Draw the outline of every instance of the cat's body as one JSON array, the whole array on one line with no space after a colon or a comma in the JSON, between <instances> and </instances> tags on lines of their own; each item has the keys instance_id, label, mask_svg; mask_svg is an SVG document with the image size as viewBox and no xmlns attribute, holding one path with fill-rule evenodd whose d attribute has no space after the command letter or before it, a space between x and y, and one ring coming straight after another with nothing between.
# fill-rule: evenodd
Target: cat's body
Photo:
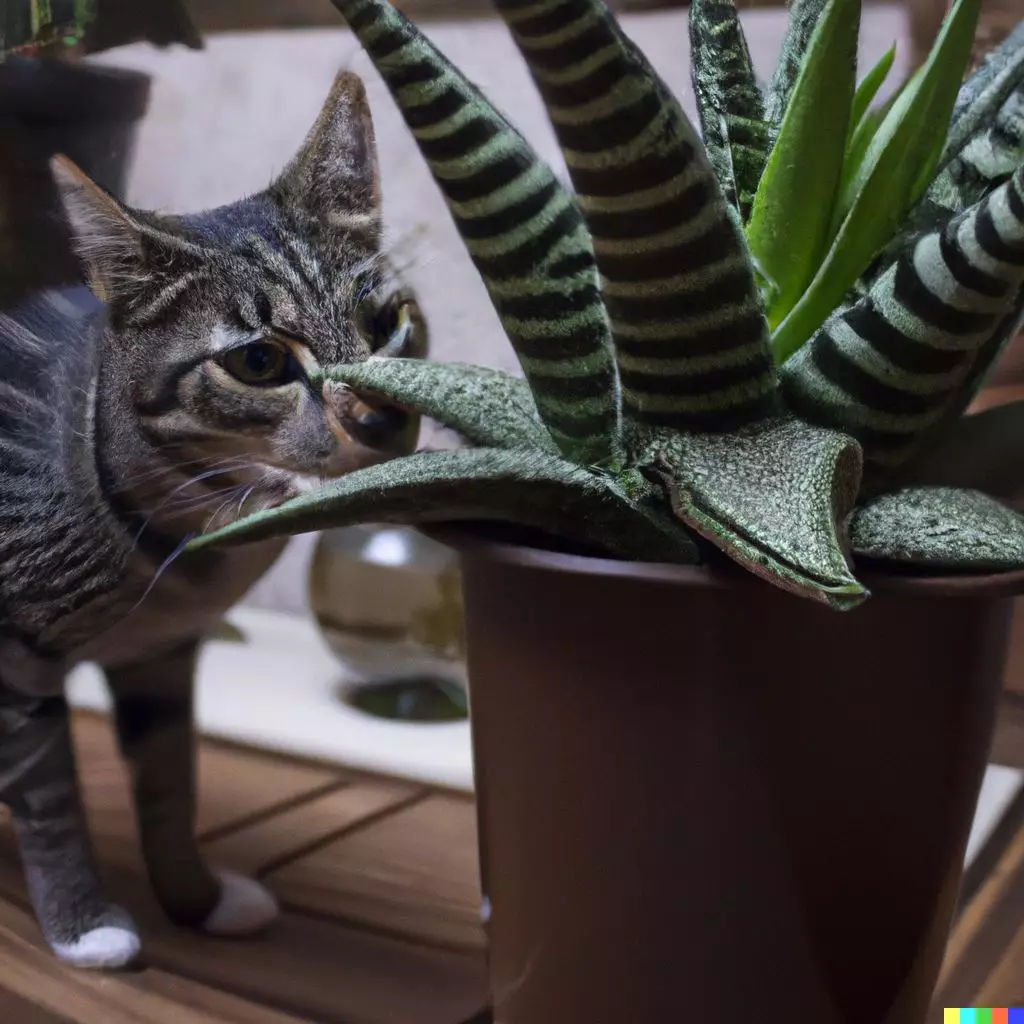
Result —
<instances>
[{"instance_id":1,"label":"cat's body","mask_svg":"<svg viewBox=\"0 0 1024 1024\"><path fill-rule=\"evenodd\" d=\"M81 966L116 966L131 960L140 945L128 915L107 903L97 879L75 777L62 684L69 669L85 659L103 667L114 698L119 739L132 768L143 851L156 894L173 921L220 933L241 934L261 928L276 912L274 901L256 882L207 868L195 844L192 678L199 643L277 557L277 542L224 551L184 551L188 539L212 525L289 497L310 483L407 450L414 426L401 414L323 385L322 366L382 354L421 355L426 342L411 298L397 290L380 252L379 197L372 131L362 88L355 76L340 76L320 120L297 158L266 192L208 214L165 219L121 207L65 161L54 167L91 287L40 295L0 315L0 798L12 811L33 904L47 939L62 959Z\"/></svg>"},{"instance_id":2,"label":"cat's body","mask_svg":"<svg viewBox=\"0 0 1024 1024\"><path fill-rule=\"evenodd\" d=\"M147 530L143 511L128 521L115 510L97 451L96 411L104 314L103 304L84 288L40 295L0 318L0 363L7 381L0 390L0 454L4 481L0 497L0 664L20 666L14 674L1 669L5 684L35 697L60 694L68 669L84 659L110 667L136 661L151 651L208 633L220 618L273 563L281 545L180 554L153 580L184 534ZM158 489L165 492L200 474L177 464L170 453ZM199 501L204 489L212 496L222 489L216 476L187 489L187 498ZM154 475L162 468L154 458Z\"/></svg>"}]
</instances>

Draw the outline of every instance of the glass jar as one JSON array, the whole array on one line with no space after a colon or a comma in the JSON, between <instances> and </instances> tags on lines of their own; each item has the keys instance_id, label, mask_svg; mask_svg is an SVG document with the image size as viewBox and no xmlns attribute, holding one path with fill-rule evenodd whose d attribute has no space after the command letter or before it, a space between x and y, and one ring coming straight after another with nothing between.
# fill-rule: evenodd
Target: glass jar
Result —
<instances>
[{"instance_id":1,"label":"glass jar","mask_svg":"<svg viewBox=\"0 0 1024 1024\"><path fill-rule=\"evenodd\" d=\"M362 525L325 531L318 539L310 568L310 606L324 638L341 662L344 673L339 698L371 714L406 721L445 721L465 717L467 710L463 607L457 555L413 528L383 525Z\"/></svg>"}]
</instances>

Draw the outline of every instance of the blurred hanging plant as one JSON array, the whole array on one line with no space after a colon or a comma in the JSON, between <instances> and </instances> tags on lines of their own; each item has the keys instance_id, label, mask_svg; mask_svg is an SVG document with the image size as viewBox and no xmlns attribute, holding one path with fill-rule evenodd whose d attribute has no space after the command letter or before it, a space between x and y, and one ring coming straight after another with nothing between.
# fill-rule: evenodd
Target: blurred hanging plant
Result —
<instances>
[{"instance_id":1,"label":"blurred hanging plant","mask_svg":"<svg viewBox=\"0 0 1024 1024\"><path fill-rule=\"evenodd\" d=\"M182 0L5 0L0 11L0 63L8 56L66 58L108 49L138 41L147 41L159 46L181 43L192 48L202 48L201 39L191 20Z\"/></svg>"},{"instance_id":2,"label":"blurred hanging plant","mask_svg":"<svg viewBox=\"0 0 1024 1024\"><path fill-rule=\"evenodd\" d=\"M350 387L437 420L461 433L471 448L418 454L359 471L195 541L193 546L254 540L364 521L501 520L628 559L699 563L723 554L780 587L838 608L852 608L868 595L855 573L861 560L928 571L988 572L1024 567L1024 516L998 502L1024 492L1021 474L991 471L1024 464L1024 434L1005 427L1022 419L1018 408L985 418L960 416L1024 314L1024 24L961 86L979 0L957 0L928 62L878 111L871 105L893 62L891 52L856 86L855 59L861 0L793 0L783 53L766 95L759 89L732 0L691 0L690 26L703 143L676 100L599 0L495 0L543 98L576 194L571 193L487 99L387 0L335 0L399 105L442 193L522 365L526 380L483 368L382 358L320 369L308 380L314 391Z\"/></svg>"}]
</instances>

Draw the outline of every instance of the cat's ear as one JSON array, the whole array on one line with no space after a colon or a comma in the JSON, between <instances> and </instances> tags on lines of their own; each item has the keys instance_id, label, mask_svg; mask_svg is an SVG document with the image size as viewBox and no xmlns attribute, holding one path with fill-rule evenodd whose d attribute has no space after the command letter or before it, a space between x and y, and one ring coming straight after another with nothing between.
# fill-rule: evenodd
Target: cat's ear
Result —
<instances>
[{"instance_id":1,"label":"cat's ear","mask_svg":"<svg viewBox=\"0 0 1024 1024\"><path fill-rule=\"evenodd\" d=\"M124 206L91 179L68 158L59 155L52 158L50 166L68 221L75 250L83 264L90 287L99 298L109 302L118 295L132 292L136 287L151 281L155 253L159 251L165 257L158 262L167 267L166 255L174 246L172 237L140 219L139 215Z\"/></svg>"},{"instance_id":2,"label":"cat's ear","mask_svg":"<svg viewBox=\"0 0 1024 1024\"><path fill-rule=\"evenodd\" d=\"M364 85L357 75L346 71L338 75L317 121L307 136L300 151L285 169L273 188L282 201L318 222L342 231L379 232L381 212L380 181L373 123Z\"/></svg>"}]
</instances>

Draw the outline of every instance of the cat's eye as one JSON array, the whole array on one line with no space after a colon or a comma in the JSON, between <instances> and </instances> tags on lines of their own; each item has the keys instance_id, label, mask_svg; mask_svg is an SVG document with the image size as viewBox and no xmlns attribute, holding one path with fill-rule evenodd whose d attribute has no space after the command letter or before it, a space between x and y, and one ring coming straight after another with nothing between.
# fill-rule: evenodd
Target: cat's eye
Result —
<instances>
[{"instance_id":1,"label":"cat's eye","mask_svg":"<svg viewBox=\"0 0 1024 1024\"><path fill-rule=\"evenodd\" d=\"M221 363L229 373L241 382L251 386L269 387L283 385L295 380L300 375L300 368L291 353L280 344L269 341L259 341L235 348L225 354Z\"/></svg>"},{"instance_id":2,"label":"cat's eye","mask_svg":"<svg viewBox=\"0 0 1024 1024\"><path fill-rule=\"evenodd\" d=\"M412 312L412 302L408 300L395 300L377 308L362 306L357 315L357 325L360 333L375 353L386 355L400 355L407 346L414 328Z\"/></svg>"}]
</instances>

